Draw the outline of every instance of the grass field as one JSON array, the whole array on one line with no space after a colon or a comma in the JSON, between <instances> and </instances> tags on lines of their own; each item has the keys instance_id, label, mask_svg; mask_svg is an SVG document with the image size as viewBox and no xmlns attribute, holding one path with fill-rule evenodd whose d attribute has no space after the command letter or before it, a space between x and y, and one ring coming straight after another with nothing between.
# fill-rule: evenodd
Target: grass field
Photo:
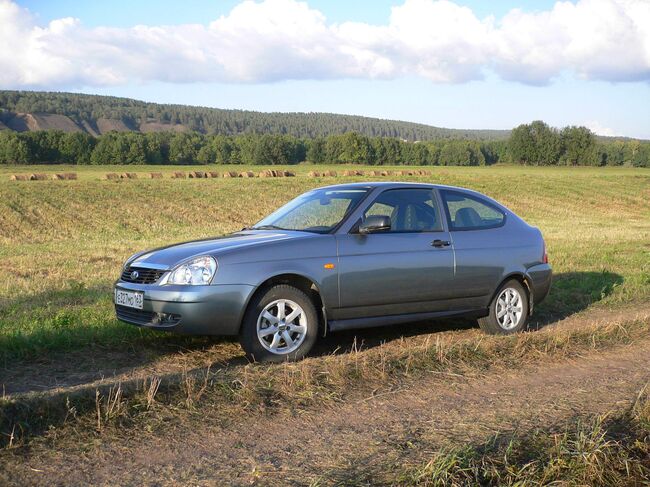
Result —
<instances>
[{"instance_id":1,"label":"grass field","mask_svg":"<svg viewBox=\"0 0 650 487\"><path fill-rule=\"evenodd\" d=\"M551 295L536 310L532 322L543 325L568 317L567 326L508 338L488 337L464 325L436 325L442 332L433 334L430 323L379 331L333 337L311 358L298 364L278 366L246 366L236 342L158 334L119 323L113 317L111 286L124 260L135 251L185 240L227 233L253 223L278 206L309 188L369 177L310 178L307 172L349 168L302 165L289 168L297 177L272 179L170 179L171 171L206 168L139 167L139 180L101 181L106 172L123 172L125 167L0 167L0 269L5 277L0 284L0 384L60 382L123 359L148 369L129 382L121 377L97 389L91 379L79 379L82 390L65 389L51 396L0 400L0 443L11 451L1 459L0 483L13 475L25 482L32 474L24 465L56 465L76 483L100 482L101 477L75 477L79 472L95 468L95 459L123 455L125 462L144 447L135 438L165 444L165 435L189 435L194 428L223 429L214 439L194 438L199 442L236 454L248 445L230 418L237 417L260 436L250 449L264 451L282 440L282 418L333 416L357 425L359 451L350 452L342 444L339 455L346 461L353 457L374 472L370 477L311 445L318 452L318 470L295 484L354 484L457 485L562 482L597 485L650 479L647 389L635 399L638 385L650 382L645 364L650 336L649 322L629 311L650 309L650 171L630 168L433 167L431 176L394 176L389 179L442 183L473 188L497 199L544 232L555 277ZM401 414L416 423L422 414L412 402L422 390L441 392L456 380L455 391L471 380L477 383L464 395L454 391L455 402L486 388L486 397L463 406L475 421L456 421L465 440L443 439L432 425L394 434L380 440L392 447L372 453L375 443L365 438L362 407L368 397L388 395L386 416L370 409L377 424L389 428ZM177 450L170 470L150 472L153 477L128 477L128 462L122 469L124 483L202 483L205 470L185 470ZM489 374L503 375L511 404L487 417L483 408L495 407L488 401L496 387L483 384ZM10 173L77 171L77 181L9 181ZM621 364L609 383L595 384L596 378L625 360L639 370L632 378ZM279 485L278 478L254 469L245 479ZM521 367L532 367L533 386L512 374ZM316 433L323 443L344 441L333 430ZM542 384L534 367L557 370ZM143 179L147 172L164 172L165 180ZM592 396L571 392L587 383ZM521 420L525 426L512 431L499 422L514 424ZM539 403L538 417L526 417L527 410ZM270 419L279 431L266 431L262 425ZM526 411L520 413L514 405L518 394ZM437 406L442 412L456 402L442 403ZM554 400L543 387L550 387L559 397ZM422 401L433 404L439 398L426 396ZM614 416L601 415L617 407Z\"/></svg>"},{"instance_id":2,"label":"grass field","mask_svg":"<svg viewBox=\"0 0 650 487\"><path fill-rule=\"evenodd\" d=\"M122 346L124 342L157 341L165 338L117 323L112 316L110 289L123 261L135 251L180 241L227 233L252 223L299 193L314 187L364 177L308 178L307 172L327 168L320 166L295 166L296 178L260 179L153 180L99 181L104 172L119 171L120 167L56 167L56 171L77 170L79 181L8 181L9 173L52 172L51 166L0 168L0 268L6 277L0 284L0 353L4 359L82 347ZM470 187L496 198L543 231L557 279L551 296L540 308L537 318L579 310L596 302L609 306L647 299L650 294L650 174L645 170L623 169L489 167L485 168L433 168L433 176L419 177L398 176L391 179L425 181ZM188 170L192 168L143 168L141 177L149 171L163 171L168 178L174 169Z\"/></svg>"}]
</instances>

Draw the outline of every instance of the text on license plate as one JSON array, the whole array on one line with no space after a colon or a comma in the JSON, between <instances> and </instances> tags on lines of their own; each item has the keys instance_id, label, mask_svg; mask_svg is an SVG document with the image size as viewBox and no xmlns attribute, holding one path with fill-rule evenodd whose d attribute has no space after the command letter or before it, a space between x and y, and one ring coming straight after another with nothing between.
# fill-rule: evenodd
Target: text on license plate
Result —
<instances>
[{"instance_id":1,"label":"text on license plate","mask_svg":"<svg viewBox=\"0 0 650 487\"><path fill-rule=\"evenodd\" d=\"M115 304L128 307L139 309L143 309L143 299L144 293L135 291L127 291L120 289L115 288Z\"/></svg>"}]
</instances>

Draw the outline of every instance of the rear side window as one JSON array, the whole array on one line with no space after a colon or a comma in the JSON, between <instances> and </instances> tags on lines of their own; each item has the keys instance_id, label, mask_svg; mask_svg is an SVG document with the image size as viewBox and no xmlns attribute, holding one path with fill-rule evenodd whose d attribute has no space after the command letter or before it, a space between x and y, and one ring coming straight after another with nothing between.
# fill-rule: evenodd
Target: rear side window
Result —
<instances>
[{"instance_id":1,"label":"rear side window","mask_svg":"<svg viewBox=\"0 0 650 487\"><path fill-rule=\"evenodd\" d=\"M478 197L461 192L444 190L441 193L450 228L452 230L472 230L494 228L498 227L504 224L505 218L505 214L495 206L489 202Z\"/></svg>"}]
</instances>

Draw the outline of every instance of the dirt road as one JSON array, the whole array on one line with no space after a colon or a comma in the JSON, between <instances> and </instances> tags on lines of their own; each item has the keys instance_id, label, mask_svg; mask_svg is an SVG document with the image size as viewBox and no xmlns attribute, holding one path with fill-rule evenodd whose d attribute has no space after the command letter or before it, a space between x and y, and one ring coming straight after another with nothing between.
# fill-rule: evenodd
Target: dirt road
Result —
<instances>
[{"instance_id":1,"label":"dirt road","mask_svg":"<svg viewBox=\"0 0 650 487\"><path fill-rule=\"evenodd\" d=\"M641 388L650 383L650 339L598 353L587 353L575 360L543 361L514 370L496 368L482 375L460 376L430 373L414 381L407 381L399 389L373 397L354 396L344 403L335 403L305 411L283 411L272 413L254 413L217 420L207 410L187 415L147 432L125 430L123 435L72 447L68 441L62 450L40 445L27 452L23 450L4 456L5 470L0 480L23 485L115 485L205 485L239 484L282 485L392 483L393 467L421 463L444 444L481 443L496 433L526 432L537 428L554 429L581 418L629 408ZM565 326L579 326L569 322Z\"/></svg>"}]
</instances>

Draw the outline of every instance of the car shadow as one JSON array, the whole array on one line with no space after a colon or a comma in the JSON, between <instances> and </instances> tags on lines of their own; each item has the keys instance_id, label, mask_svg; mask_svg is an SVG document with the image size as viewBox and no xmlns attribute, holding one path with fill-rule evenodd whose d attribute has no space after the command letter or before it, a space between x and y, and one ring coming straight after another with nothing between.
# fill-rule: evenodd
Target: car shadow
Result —
<instances>
[{"instance_id":1,"label":"car shadow","mask_svg":"<svg viewBox=\"0 0 650 487\"><path fill-rule=\"evenodd\" d=\"M600 272L587 271L554 274L552 287L546 299L535 308L529 324L530 330L537 330L566 318L585 309L608 296L624 281L623 277L615 273L604 271ZM346 353L356 348L372 348L388 342L407 337L459 330L478 328L477 321L471 319L453 318L421 321L391 326L376 327L332 333L318 342L312 355L322 355Z\"/></svg>"},{"instance_id":2,"label":"car shadow","mask_svg":"<svg viewBox=\"0 0 650 487\"><path fill-rule=\"evenodd\" d=\"M557 322L586 309L605 298L613 293L615 289L623 284L624 279L621 275L607 271L582 271L561 273L554 275L551 290L545 300L536 307L529 323L530 329L539 329Z\"/></svg>"},{"instance_id":3,"label":"car shadow","mask_svg":"<svg viewBox=\"0 0 650 487\"><path fill-rule=\"evenodd\" d=\"M62 306L79 307L89 309L107 305L106 300L110 301L110 288L105 286L59 291L1 303L0 310L3 316L28 313L31 309L45 320L50 307L55 315L55 323L48 322L46 330L0 337L0 350L5 350L5 357L0 365L0 383L4 385L7 393L40 390L91 383L103 377L114 376L161 361L170 356L172 360L167 362L176 366L196 367L198 360L219 368L229 368L247 363L235 337L192 337L140 329L117 321L112 315L100 317L99 327L68 327L68 318L77 319L73 313L69 316L60 310ZM537 307L531 320L531 330L539 329L585 309L612 293L615 288L623 283L622 276L609 272L572 272L556 274L549 296ZM354 349L367 349L407 337L477 328L476 320L454 318L419 321L391 326L378 327L332 333L318 341L310 356L318 356L347 353ZM11 357L11 350L17 347L26 349L26 357ZM200 357L193 361L187 358L193 355Z\"/></svg>"}]
</instances>

